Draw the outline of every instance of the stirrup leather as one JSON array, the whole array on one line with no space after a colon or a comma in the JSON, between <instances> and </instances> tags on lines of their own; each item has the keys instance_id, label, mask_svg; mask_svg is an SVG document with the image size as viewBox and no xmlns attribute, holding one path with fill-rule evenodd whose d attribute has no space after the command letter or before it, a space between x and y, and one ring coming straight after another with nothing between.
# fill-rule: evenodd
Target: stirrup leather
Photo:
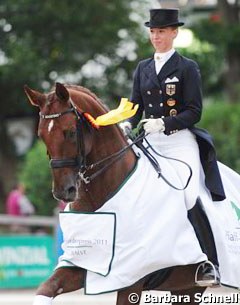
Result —
<instances>
[{"instance_id":1,"label":"stirrup leather","mask_svg":"<svg viewBox=\"0 0 240 305\"><path fill-rule=\"evenodd\" d=\"M202 287L206 287L210 286L218 285L219 283L217 276L217 271L214 265L211 261L208 260L204 262L198 265L198 266L195 273L195 284L198 286ZM199 274L200 269L204 269L204 268L207 264L211 266L214 271L214 277L213 279L205 280L199 280Z\"/></svg>"}]
</instances>

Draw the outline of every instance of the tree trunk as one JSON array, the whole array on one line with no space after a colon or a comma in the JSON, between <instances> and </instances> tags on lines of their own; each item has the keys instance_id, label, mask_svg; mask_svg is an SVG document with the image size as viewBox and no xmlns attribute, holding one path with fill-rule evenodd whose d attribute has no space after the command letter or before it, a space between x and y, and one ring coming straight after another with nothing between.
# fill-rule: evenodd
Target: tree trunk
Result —
<instances>
[{"instance_id":1,"label":"tree trunk","mask_svg":"<svg viewBox=\"0 0 240 305\"><path fill-rule=\"evenodd\" d=\"M228 68L226 72L225 78L226 88L229 99L231 103L236 103L240 102L240 57L235 50L228 50L227 56Z\"/></svg>"}]
</instances>

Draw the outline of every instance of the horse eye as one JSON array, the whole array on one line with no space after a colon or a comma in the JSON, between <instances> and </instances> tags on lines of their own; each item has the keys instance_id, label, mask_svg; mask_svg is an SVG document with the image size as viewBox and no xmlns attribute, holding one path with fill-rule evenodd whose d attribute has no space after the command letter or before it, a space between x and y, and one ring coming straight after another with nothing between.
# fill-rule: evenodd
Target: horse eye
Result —
<instances>
[{"instance_id":1,"label":"horse eye","mask_svg":"<svg viewBox=\"0 0 240 305\"><path fill-rule=\"evenodd\" d=\"M66 140L75 141L76 139L76 132L73 130L65 130L63 131L64 137Z\"/></svg>"}]
</instances>

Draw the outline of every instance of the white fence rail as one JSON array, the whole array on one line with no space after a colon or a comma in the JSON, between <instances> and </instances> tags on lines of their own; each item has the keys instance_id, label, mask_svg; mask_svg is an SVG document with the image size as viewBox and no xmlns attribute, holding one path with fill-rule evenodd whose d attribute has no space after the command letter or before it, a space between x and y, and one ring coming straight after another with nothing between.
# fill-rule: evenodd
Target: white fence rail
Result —
<instances>
[{"instance_id":1,"label":"white fence rail","mask_svg":"<svg viewBox=\"0 0 240 305\"><path fill-rule=\"evenodd\" d=\"M32 226L54 227L57 226L58 222L57 217L37 216L11 216L4 214L0 214L0 225L10 225L15 224L19 225Z\"/></svg>"},{"instance_id":2,"label":"white fence rail","mask_svg":"<svg viewBox=\"0 0 240 305\"><path fill-rule=\"evenodd\" d=\"M58 223L59 225L58 219L58 215L52 216L53 217L47 216L11 216L4 214L0 214L0 226L23 225L21 226L31 227L35 226L44 227L49 227L53 229L53 234L55 242L56 248L57 246L57 241Z\"/></svg>"}]
</instances>

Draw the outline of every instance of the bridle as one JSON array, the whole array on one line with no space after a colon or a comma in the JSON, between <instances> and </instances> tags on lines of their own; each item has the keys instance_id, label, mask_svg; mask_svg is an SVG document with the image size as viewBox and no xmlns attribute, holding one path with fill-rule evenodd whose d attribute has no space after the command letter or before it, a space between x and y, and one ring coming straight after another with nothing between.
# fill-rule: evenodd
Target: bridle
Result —
<instances>
[{"instance_id":1,"label":"bridle","mask_svg":"<svg viewBox=\"0 0 240 305\"><path fill-rule=\"evenodd\" d=\"M76 139L77 143L77 156L74 158L56 159L58 158L50 158L50 166L52 169L56 169L68 167L73 167L77 168L78 172L78 179L82 181L86 184L88 184L94 179L102 173L106 171L109 167L111 165L118 160L119 160L124 153L136 143L132 143L127 145L118 151L94 163L87 165L87 158L85 147L83 132L84 124L87 124L91 126L90 128L93 128L84 116L84 112L80 112L76 107L73 102L71 98L69 100L70 108L65 111L57 113L49 114L44 114L40 112L39 115L41 119L56 119L62 116L70 113L74 113L77 118L76 131L77 135ZM86 175L87 171L91 170L100 166L102 167L90 175ZM106 164L102 166L102 164Z\"/></svg>"},{"instance_id":2,"label":"bridle","mask_svg":"<svg viewBox=\"0 0 240 305\"><path fill-rule=\"evenodd\" d=\"M158 174L159 179L161 176L165 182L171 187L177 190L184 190L188 185L192 176L192 170L190 166L185 162L180 160L163 156L156 151L154 149L146 139L146 134L142 133L134 139L132 139L132 142L116 152L94 163L87 165L86 156L87 158L85 147L83 132L84 124L89 124L93 128L84 116L84 112L80 112L76 107L73 102L71 98L69 100L70 108L65 111L57 113L49 114L42 114L40 111L39 115L41 119L55 119L72 112L76 115L77 119L76 131L77 135L77 156L74 158L68 158L62 159L50 158L50 167L53 169L57 169L67 167L73 167L77 168L78 172L77 183L79 180L87 184L88 184L97 177L104 172L115 162L121 158L123 154L135 144L139 147L148 158L151 163ZM177 188L170 182L166 179L162 173L158 162L155 158L141 143L144 138L147 143L149 148L157 155L161 157L179 162L184 164L188 167L190 172L189 177L185 186L181 188ZM93 173L86 175L89 170L92 170L97 167L101 167Z\"/></svg>"},{"instance_id":3,"label":"bridle","mask_svg":"<svg viewBox=\"0 0 240 305\"><path fill-rule=\"evenodd\" d=\"M83 127L83 122L84 118L82 113L79 112L73 103L71 99L70 98L70 103L71 107L65 111L57 113L49 114L44 114L40 112L39 115L41 119L54 119L58 118L62 116L73 112L76 115L77 119L76 131L77 133L77 156L74 158L59 159L51 158L50 161L50 167L53 169L61 168L66 167L78 167L78 169L80 169L86 166L86 158L85 149L82 132L80 132Z\"/></svg>"}]
</instances>

